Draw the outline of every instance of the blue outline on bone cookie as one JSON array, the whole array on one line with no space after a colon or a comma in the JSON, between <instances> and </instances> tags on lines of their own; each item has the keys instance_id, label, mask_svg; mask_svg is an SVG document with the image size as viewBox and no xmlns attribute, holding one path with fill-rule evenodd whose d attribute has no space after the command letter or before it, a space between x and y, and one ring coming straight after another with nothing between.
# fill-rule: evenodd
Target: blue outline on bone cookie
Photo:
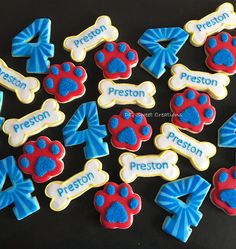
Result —
<instances>
[{"instance_id":1,"label":"blue outline on bone cookie","mask_svg":"<svg viewBox=\"0 0 236 249\"><path fill-rule=\"evenodd\" d=\"M107 130L105 125L100 125L99 120L97 106L95 101L92 101L81 104L63 129L63 133L64 141L65 146L72 146L85 143L84 150L85 157L86 159L102 157L108 155L109 151L108 144L102 140L107 136ZM79 131L78 130L86 117L87 119L87 129Z\"/></svg>"},{"instance_id":2,"label":"blue outline on bone cookie","mask_svg":"<svg viewBox=\"0 0 236 249\"><path fill-rule=\"evenodd\" d=\"M197 227L199 223L203 216L199 209L203 202L210 188L211 184L198 175L193 175L185 178L164 184L159 191L155 199L156 204L157 204L168 212L172 214L172 216L167 216L163 224L162 229L167 233L183 242L186 242L191 234L192 230L190 226ZM179 197L185 196L189 195L186 203L179 199Z\"/></svg>"},{"instance_id":3,"label":"blue outline on bone cookie","mask_svg":"<svg viewBox=\"0 0 236 249\"><path fill-rule=\"evenodd\" d=\"M139 37L138 44L141 46L151 54L151 56L145 58L141 65L145 70L149 72L152 76L156 78L160 78L164 74L166 70L165 68L166 66L170 67L178 61L177 53L182 47L187 40L190 35L180 27L173 27L171 28L162 28L150 29L146 30L140 38ZM170 41L166 48L159 44L160 41Z\"/></svg>"},{"instance_id":4,"label":"blue outline on bone cookie","mask_svg":"<svg viewBox=\"0 0 236 249\"><path fill-rule=\"evenodd\" d=\"M8 156L0 161L0 210L1 210L10 205L14 204L13 211L18 221L19 220L23 219L32 214L40 209L40 207L36 197L34 197L30 194L34 191L34 185L30 179L24 180L23 175L17 166L16 162L13 156ZM7 175L8 175L12 183L12 186L2 191Z\"/></svg>"},{"instance_id":5,"label":"blue outline on bone cookie","mask_svg":"<svg viewBox=\"0 0 236 249\"><path fill-rule=\"evenodd\" d=\"M30 57L26 63L26 71L29 73L47 73L50 65L48 58L52 58L54 55L54 44L50 43L51 27L51 20L47 18L40 18L36 19L28 26L14 37L12 41L12 57ZM37 43L31 43L30 40L36 36L38 33L39 35Z\"/></svg>"},{"instance_id":6,"label":"blue outline on bone cookie","mask_svg":"<svg viewBox=\"0 0 236 249\"><path fill-rule=\"evenodd\" d=\"M236 132L235 134L236 128L236 113L235 113L219 128L218 133L218 145L219 147L232 148L236 148Z\"/></svg>"}]
</instances>

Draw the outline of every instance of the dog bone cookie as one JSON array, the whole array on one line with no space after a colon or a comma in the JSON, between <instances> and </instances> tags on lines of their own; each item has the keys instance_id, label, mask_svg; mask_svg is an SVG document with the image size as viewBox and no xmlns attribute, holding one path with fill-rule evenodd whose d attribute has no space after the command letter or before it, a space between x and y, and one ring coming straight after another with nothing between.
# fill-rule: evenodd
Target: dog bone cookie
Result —
<instances>
[{"instance_id":1,"label":"dog bone cookie","mask_svg":"<svg viewBox=\"0 0 236 249\"><path fill-rule=\"evenodd\" d=\"M120 171L120 176L122 180L127 183L131 183L138 177L149 177L160 176L164 179L170 181L177 179L180 173L177 165L178 157L176 153L172 151L166 151L158 155L150 155L138 156L132 153L127 152L120 155L119 162L122 167Z\"/></svg>"},{"instance_id":2,"label":"dog bone cookie","mask_svg":"<svg viewBox=\"0 0 236 249\"><path fill-rule=\"evenodd\" d=\"M156 87L155 86L152 82L148 81L142 82L142 83L138 85L127 83L115 83L111 80L107 79L102 79L99 83L98 89L101 94L97 100L98 104L101 108L108 108L112 107L117 104L122 105L132 104L136 104L144 108L151 108L155 106L155 101L153 97L156 91Z\"/></svg>"},{"instance_id":3,"label":"dog bone cookie","mask_svg":"<svg viewBox=\"0 0 236 249\"><path fill-rule=\"evenodd\" d=\"M67 37L64 41L63 45L66 50L70 52L71 56L72 59L77 62L80 62L84 60L86 56L87 51L88 51L96 47L105 41L113 41L117 39L119 34L117 28L111 25L111 19L107 16L99 16L96 21L95 24L83 31L79 34L74 36Z\"/></svg>"},{"instance_id":4,"label":"dog bone cookie","mask_svg":"<svg viewBox=\"0 0 236 249\"><path fill-rule=\"evenodd\" d=\"M57 101L53 99L47 99L42 105L41 109L35 111L19 119L14 118L6 120L3 125L2 129L5 134L9 135L8 142L12 147L17 147L25 143L26 140L31 136L37 134L43 130L49 127L54 127L60 125L64 121L65 117L64 113L59 110L59 105Z\"/></svg>"},{"instance_id":5,"label":"dog bone cookie","mask_svg":"<svg viewBox=\"0 0 236 249\"><path fill-rule=\"evenodd\" d=\"M161 133L155 137L154 143L157 148L161 150L166 150L171 149L183 156L189 159L192 164L198 171L203 171L209 168L210 162L210 158L216 154L216 147L212 143L208 142L201 142L183 133L174 125L170 123L164 123L161 127Z\"/></svg>"},{"instance_id":6,"label":"dog bone cookie","mask_svg":"<svg viewBox=\"0 0 236 249\"><path fill-rule=\"evenodd\" d=\"M106 172L102 170L102 165L100 161L96 159L91 159L84 165L84 170L76 174L65 181L64 182L60 181L55 181L48 184L45 190L45 193L47 197L51 198L50 208L55 211L60 211L66 208L70 203L70 201L80 196L90 189L95 187L99 187L105 184L109 180L109 176Z\"/></svg>"}]
</instances>

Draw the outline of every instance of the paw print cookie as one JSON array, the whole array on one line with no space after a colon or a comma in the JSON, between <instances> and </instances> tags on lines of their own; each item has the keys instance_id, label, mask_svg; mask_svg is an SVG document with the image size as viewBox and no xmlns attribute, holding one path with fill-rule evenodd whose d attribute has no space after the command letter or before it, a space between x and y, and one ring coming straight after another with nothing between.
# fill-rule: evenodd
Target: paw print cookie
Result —
<instances>
[{"instance_id":1,"label":"paw print cookie","mask_svg":"<svg viewBox=\"0 0 236 249\"><path fill-rule=\"evenodd\" d=\"M110 79L114 80L121 79L128 79L131 75L132 71L132 68L136 66L138 62L138 55L136 51L130 48L130 47L127 43L123 42L119 43L111 42L105 44L103 49L99 51L95 54L95 61L98 67L102 69L104 77Z\"/></svg>"},{"instance_id":2,"label":"paw print cookie","mask_svg":"<svg viewBox=\"0 0 236 249\"><path fill-rule=\"evenodd\" d=\"M214 188L212 191L210 196L213 203L215 205L221 209L227 214L231 216L235 216L236 214L236 166L234 166L229 169L223 168L220 169L214 174L213 179Z\"/></svg>"},{"instance_id":3,"label":"paw print cookie","mask_svg":"<svg viewBox=\"0 0 236 249\"><path fill-rule=\"evenodd\" d=\"M212 70L216 72L223 72L229 75L235 74L236 72L236 36L232 37L229 33L225 32L221 32L215 36L212 36L208 38L204 46L206 55L207 55L206 61L206 65Z\"/></svg>"},{"instance_id":4,"label":"paw print cookie","mask_svg":"<svg viewBox=\"0 0 236 249\"><path fill-rule=\"evenodd\" d=\"M131 151L137 151L141 147L142 141L146 141L149 140L152 134L152 127L148 124L145 116L141 113L135 113L129 109L123 109L119 115L113 115L109 121L108 128L112 136L111 142L114 147L120 149L125 149Z\"/></svg>"},{"instance_id":5,"label":"paw print cookie","mask_svg":"<svg viewBox=\"0 0 236 249\"><path fill-rule=\"evenodd\" d=\"M84 84L87 78L87 74L84 68L80 66L76 66L72 63L70 62L66 62L62 64L61 65L57 64L51 66L49 72L49 73L43 82L44 89L50 94L54 95L57 101L61 103L66 103L71 101L76 98L79 98L83 96L86 90Z\"/></svg>"},{"instance_id":6,"label":"paw print cookie","mask_svg":"<svg viewBox=\"0 0 236 249\"><path fill-rule=\"evenodd\" d=\"M23 150L23 154L19 157L18 162L19 167L23 172L27 174L31 174L34 181L38 183L42 183L47 181L52 178L60 174L64 169L64 164L62 160L65 155L65 150L62 144L58 141L51 141L47 136L41 136L35 141L30 141L24 145Z\"/></svg>"},{"instance_id":7,"label":"paw print cookie","mask_svg":"<svg viewBox=\"0 0 236 249\"><path fill-rule=\"evenodd\" d=\"M196 133L201 132L205 124L210 124L214 121L216 113L215 108L211 104L209 96L206 94L202 94L193 89L188 88L182 93L178 93L173 96L170 102L170 106L173 113L172 122L176 125L191 132Z\"/></svg>"},{"instance_id":8,"label":"paw print cookie","mask_svg":"<svg viewBox=\"0 0 236 249\"><path fill-rule=\"evenodd\" d=\"M105 186L103 190L98 191L95 195L94 199L94 203L95 207L100 214L100 221L102 225L106 228L113 229L117 228L122 229L127 229L132 225L133 221L133 215L138 214L141 209L141 199L139 195L134 193L131 186L129 184L123 183L119 185L113 182L108 182Z\"/></svg>"}]
</instances>

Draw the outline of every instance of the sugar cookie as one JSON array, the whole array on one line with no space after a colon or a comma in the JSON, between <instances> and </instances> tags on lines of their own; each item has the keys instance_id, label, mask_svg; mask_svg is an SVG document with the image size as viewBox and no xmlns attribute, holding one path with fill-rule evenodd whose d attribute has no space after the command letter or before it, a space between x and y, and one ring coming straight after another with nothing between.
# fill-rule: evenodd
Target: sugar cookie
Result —
<instances>
[{"instance_id":1,"label":"sugar cookie","mask_svg":"<svg viewBox=\"0 0 236 249\"><path fill-rule=\"evenodd\" d=\"M174 125L170 123L164 123L161 127L161 134L157 135L154 140L154 144L158 149L163 150L171 149L183 156L189 159L191 163L198 171L203 171L209 168L210 162L210 158L216 154L216 147L212 143L208 142L201 142L183 133Z\"/></svg>"},{"instance_id":2,"label":"sugar cookie","mask_svg":"<svg viewBox=\"0 0 236 249\"><path fill-rule=\"evenodd\" d=\"M66 208L70 203L70 201L80 196L90 189L95 187L99 187L105 184L109 180L109 176L106 172L102 170L102 165L100 161L96 159L91 159L84 165L84 170L76 174L65 181L64 182L60 181L55 181L48 184L45 190L45 193L47 197L51 198L50 208L55 211L60 211Z\"/></svg>"},{"instance_id":3,"label":"sugar cookie","mask_svg":"<svg viewBox=\"0 0 236 249\"><path fill-rule=\"evenodd\" d=\"M178 157L176 153L172 151L165 151L158 155L147 155L139 156L128 152L121 154L119 158L119 162L122 167L120 171L120 176L122 180L127 183L131 183L138 177L149 177L160 176L164 179L170 181L177 179L180 173L177 165Z\"/></svg>"}]
</instances>

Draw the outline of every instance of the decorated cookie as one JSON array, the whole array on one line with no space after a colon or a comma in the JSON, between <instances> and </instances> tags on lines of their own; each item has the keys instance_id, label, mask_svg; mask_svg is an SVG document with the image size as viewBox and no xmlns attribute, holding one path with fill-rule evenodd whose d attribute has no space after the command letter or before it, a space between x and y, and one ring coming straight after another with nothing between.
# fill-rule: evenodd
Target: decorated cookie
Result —
<instances>
[{"instance_id":1,"label":"decorated cookie","mask_svg":"<svg viewBox=\"0 0 236 249\"><path fill-rule=\"evenodd\" d=\"M133 192L132 188L129 184L123 183L119 185L113 182L109 182L105 185L103 190L99 190L95 195L94 200L94 205L96 209L100 214L100 221L102 225L106 228L111 229L117 229L115 228L124 229L128 229L132 225L133 221L133 215L138 214L141 209L141 199L139 195Z\"/></svg>"},{"instance_id":2,"label":"decorated cookie","mask_svg":"<svg viewBox=\"0 0 236 249\"><path fill-rule=\"evenodd\" d=\"M123 42L117 43L113 42L109 42L104 45L103 49L102 49L95 54L95 61L98 67L102 69L104 77L110 79L114 80L121 79L127 79L131 76L132 72L132 68L136 66L138 62L138 55L136 51L136 50L130 48L130 47L127 43Z\"/></svg>"},{"instance_id":3,"label":"decorated cookie","mask_svg":"<svg viewBox=\"0 0 236 249\"><path fill-rule=\"evenodd\" d=\"M173 123L181 128L189 131L195 133L200 133L203 129L204 125L209 124L213 122L215 118L216 112L215 108L211 104L210 97L206 94L202 94L193 89L188 88L182 93L178 93L173 96L170 102L170 106L173 113L172 120Z\"/></svg>"},{"instance_id":4,"label":"decorated cookie","mask_svg":"<svg viewBox=\"0 0 236 249\"><path fill-rule=\"evenodd\" d=\"M236 148L236 113L235 113L219 128L218 133L218 145L219 147L232 148Z\"/></svg>"},{"instance_id":5,"label":"decorated cookie","mask_svg":"<svg viewBox=\"0 0 236 249\"><path fill-rule=\"evenodd\" d=\"M64 41L63 45L66 50L70 52L71 57L74 61L79 62L83 61L85 59L87 51L88 51L96 47L105 41L115 41L118 37L118 31L111 23L111 19L107 16L99 16L96 21L95 24L83 31L79 34L74 36L67 37Z\"/></svg>"},{"instance_id":6,"label":"decorated cookie","mask_svg":"<svg viewBox=\"0 0 236 249\"><path fill-rule=\"evenodd\" d=\"M204 46L206 55L207 55L206 61L206 65L212 70L216 72L223 72L229 75L235 74L236 72L236 36L232 37L229 33L223 32L222 32L214 36L212 36L208 38Z\"/></svg>"},{"instance_id":7,"label":"decorated cookie","mask_svg":"<svg viewBox=\"0 0 236 249\"><path fill-rule=\"evenodd\" d=\"M149 177L160 176L164 179L169 181L177 179L180 173L177 165L178 157L176 153L172 151L166 151L158 155L148 155L138 156L132 153L127 152L120 155L119 162L122 167L120 171L120 176L122 180L127 183L131 183L138 177Z\"/></svg>"},{"instance_id":8,"label":"decorated cookie","mask_svg":"<svg viewBox=\"0 0 236 249\"><path fill-rule=\"evenodd\" d=\"M65 155L65 150L63 145L58 141L51 141L47 136L41 136L35 141L30 141L25 144L23 148L23 153L18 159L18 164L20 168L24 173L31 174L34 181L38 183L42 183L47 181L53 177L60 175L64 168L64 164L62 160Z\"/></svg>"},{"instance_id":9,"label":"decorated cookie","mask_svg":"<svg viewBox=\"0 0 236 249\"><path fill-rule=\"evenodd\" d=\"M85 158L88 159L101 157L109 155L109 151L108 144L102 140L107 136L107 130L105 125L100 125L99 120L98 112L96 102L92 101L93 102L89 102L81 104L63 129L63 133L64 141L65 146L73 146L85 143L84 150ZM86 117L87 121L87 127L89 128L79 131L79 127L81 126Z\"/></svg>"},{"instance_id":10,"label":"decorated cookie","mask_svg":"<svg viewBox=\"0 0 236 249\"><path fill-rule=\"evenodd\" d=\"M3 93L4 92L0 91L0 113L2 111L3 97ZM1 116L0 117L0 131L2 128L2 126L5 120L5 118Z\"/></svg>"},{"instance_id":11,"label":"decorated cookie","mask_svg":"<svg viewBox=\"0 0 236 249\"><path fill-rule=\"evenodd\" d=\"M45 190L45 194L51 199L50 208L55 211L60 211L66 208L70 203L70 201L80 196L90 189L95 187L99 187L105 184L109 180L109 176L106 172L102 170L102 165L100 161L96 159L91 159L84 165L84 170L76 174L65 181L64 182L60 181L55 181L48 184Z\"/></svg>"},{"instance_id":12,"label":"decorated cookie","mask_svg":"<svg viewBox=\"0 0 236 249\"><path fill-rule=\"evenodd\" d=\"M27 73L47 73L50 65L48 58L52 58L54 55L54 45L50 43L51 29L51 20L47 18L38 18L31 24L13 38L12 43L12 57L31 57L27 61L26 68ZM33 43L30 41L36 37L37 37L37 42Z\"/></svg>"},{"instance_id":13,"label":"decorated cookie","mask_svg":"<svg viewBox=\"0 0 236 249\"><path fill-rule=\"evenodd\" d=\"M197 47L202 46L205 42L208 36L221 31L224 29L232 29L236 28L236 13L234 12L234 8L232 4L227 2L219 6L216 11L206 16L199 20L192 20L185 24L185 30L191 35L190 40L190 41L192 45Z\"/></svg>"},{"instance_id":14,"label":"decorated cookie","mask_svg":"<svg viewBox=\"0 0 236 249\"><path fill-rule=\"evenodd\" d=\"M173 76L169 79L168 84L170 88L174 91L178 91L188 87L195 89L195 90L207 92L211 97L217 100L221 100L225 98L228 94L228 92L226 86L230 83L230 79L226 74L222 73L216 73L212 74L205 72L197 71L193 71L189 69L185 66L181 64L177 64L173 66L172 65L171 72Z\"/></svg>"},{"instance_id":15,"label":"decorated cookie","mask_svg":"<svg viewBox=\"0 0 236 249\"><path fill-rule=\"evenodd\" d=\"M85 82L87 78L87 74L84 68L80 66L76 66L72 63L70 62L66 62L62 64L61 65L57 64L51 66L49 72L48 76L45 78L43 82L44 88L49 94L53 94L58 102L62 103L66 103L71 101L74 99L79 98L83 96L85 92L85 87L83 83Z\"/></svg>"},{"instance_id":16,"label":"decorated cookie","mask_svg":"<svg viewBox=\"0 0 236 249\"><path fill-rule=\"evenodd\" d=\"M234 166L229 169L223 168L220 169L214 174L213 179L214 188L213 189L210 196L212 201L214 205L221 209L227 214L231 216L235 216L236 214L236 166Z\"/></svg>"},{"instance_id":17,"label":"decorated cookie","mask_svg":"<svg viewBox=\"0 0 236 249\"><path fill-rule=\"evenodd\" d=\"M9 90L15 93L20 102L27 104L30 103L34 100L35 96L35 92L37 92L40 88L40 84L39 80L33 77L25 77L19 73L12 69L7 66L5 62L1 59L0 60L0 85Z\"/></svg>"},{"instance_id":18,"label":"decorated cookie","mask_svg":"<svg viewBox=\"0 0 236 249\"><path fill-rule=\"evenodd\" d=\"M107 79L103 79L103 80L99 82L99 86L98 87L99 91L101 94L98 99L98 105L103 108L109 108L115 105L116 104L123 105L132 104L136 104L142 107L147 109L152 108L155 106L155 101L153 97L153 96L156 92L156 88L155 86L152 82L148 81L142 82L142 83L138 85L127 83L115 83L111 80Z\"/></svg>"},{"instance_id":19,"label":"decorated cookie","mask_svg":"<svg viewBox=\"0 0 236 249\"><path fill-rule=\"evenodd\" d=\"M167 216L163 224L162 229L167 233L179 240L183 242L187 242L192 232L191 226L197 227L203 215L199 210L209 190L211 185L199 175L195 175L188 177L164 184L160 189L154 201L161 207L171 214L171 216ZM179 198L184 196L188 196L186 202L184 202Z\"/></svg>"},{"instance_id":20,"label":"decorated cookie","mask_svg":"<svg viewBox=\"0 0 236 249\"><path fill-rule=\"evenodd\" d=\"M146 50L153 56L149 57L146 57L140 66L156 78L160 78L164 74L166 70L165 68L166 66L170 67L178 61L177 53L182 47L188 38L188 34L180 27L175 27L171 28L165 28L149 29L145 31L143 35L139 38L138 43L141 46ZM167 46L163 47L159 42L165 41L169 42Z\"/></svg>"},{"instance_id":21,"label":"decorated cookie","mask_svg":"<svg viewBox=\"0 0 236 249\"><path fill-rule=\"evenodd\" d=\"M164 123L161 127L161 133L155 137L154 144L158 149L163 150L171 149L183 156L189 159L192 164L198 171L203 171L209 168L210 162L210 158L216 154L216 147L212 143L208 142L201 142L183 133L174 125L170 123Z\"/></svg>"},{"instance_id":22,"label":"decorated cookie","mask_svg":"<svg viewBox=\"0 0 236 249\"><path fill-rule=\"evenodd\" d=\"M30 179L24 180L23 175L17 166L15 159L12 155L0 160L0 211L6 207L14 205L13 211L17 219L17 220L21 220L34 213L40 209L40 207L36 197L34 197L30 194L34 191L34 185ZM7 175L13 185L3 190L1 189L4 185L7 177Z\"/></svg>"},{"instance_id":23,"label":"decorated cookie","mask_svg":"<svg viewBox=\"0 0 236 249\"><path fill-rule=\"evenodd\" d=\"M54 127L60 125L64 121L65 117L64 113L59 110L59 106L56 100L52 99L47 99L42 105L41 109L35 111L19 119L14 118L6 120L3 125L3 130L5 134L9 135L8 142L12 147L17 147L25 143L26 140L31 136L39 133L43 130L49 127Z\"/></svg>"},{"instance_id":24,"label":"decorated cookie","mask_svg":"<svg viewBox=\"0 0 236 249\"><path fill-rule=\"evenodd\" d=\"M145 116L141 113L135 113L130 109L123 109L119 115L113 115L110 119L108 123L108 129L112 135L111 142L114 147L120 149L125 149L131 151L135 151L139 150L141 146L143 141L147 141L151 138L152 132L152 127L148 124Z\"/></svg>"}]
</instances>

